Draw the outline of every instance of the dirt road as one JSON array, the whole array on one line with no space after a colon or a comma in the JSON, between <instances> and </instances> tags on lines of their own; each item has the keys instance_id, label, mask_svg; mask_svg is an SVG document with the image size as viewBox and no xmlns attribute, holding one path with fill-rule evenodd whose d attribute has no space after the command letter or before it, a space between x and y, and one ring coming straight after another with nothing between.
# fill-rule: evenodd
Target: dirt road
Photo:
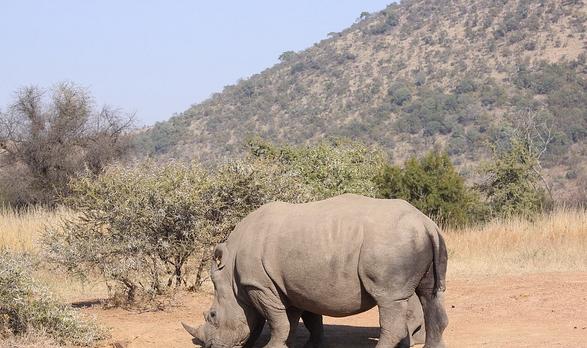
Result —
<instances>
[{"instance_id":1,"label":"dirt road","mask_svg":"<svg viewBox=\"0 0 587 348\"><path fill-rule=\"evenodd\" d=\"M445 335L447 344L452 347L587 347L587 273L559 273L555 274L536 274L515 276L463 278L449 279L446 305L450 321ZM105 347L194 347L188 334L181 328L180 321L186 321L196 325L202 322L202 312L209 308L211 297L207 295L186 295L180 298L180 304L164 311L139 313L116 309L105 310L98 307L84 308L85 313L96 315L99 321L112 328L113 337ZM378 331L378 318L376 309L362 314L345 318L326 318L326 334L331 346L344 348L375 347ZM308 335L302 325L297 334L300 344ZM266 342L268 335L264 335L260 343Z\"/></svg>"}]
</instances>

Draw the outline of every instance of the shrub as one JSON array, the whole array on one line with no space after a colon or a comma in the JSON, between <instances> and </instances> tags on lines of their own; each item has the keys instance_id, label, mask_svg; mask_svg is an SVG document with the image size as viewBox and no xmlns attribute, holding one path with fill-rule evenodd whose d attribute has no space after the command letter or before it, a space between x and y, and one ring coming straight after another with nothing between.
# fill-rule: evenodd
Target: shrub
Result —
<instances>
[{"instance_id":1,"label":"shrub","mask_svg":"<svg viewBox=\"0 0 587 348\"><path fill-rule=\"evenodd\" d=\"M383 152L360 143L338 139L326 140L314 145L291 146L287 145L276 146L257 138L249 141L250 154L264 164L277 168L274 174L294 179L307 193L302 197L298 197L298 201L322 199L346 193L354 193L369 196L378 196L378 190L375 179L385 163L385 156Z\"/></svg>"},{"instance_id":2,"label":"shrub","mask_svg":"<svg viewBox=\"0 0 587 348\"><path fill-rule=\"evenodd\" d=\"M278 59L282 62L287 62L292 60L296 57L296 53L293 51L286 51L281 54L280 55Z\"/></svg>"},{"instance_id":3,"label":"shrub","mask_svg":"<svg viewBox=\"0 0 587 348\"><path fill-rule=\"evenodd\" d=\"M144 295L152 296L163 293L167 287L185 285L184 268L190 258L208 239L208 230L203 218L206 206L203 192L211 186L209 175L200 166L175 164L160 166L150 163L129 168L111 167L96 179L90 176L84 176L70 182L72 194L65 202L78 213L79 217L64 221L62 228L48 230L43 244L50 260L66 267L70 272L80 275L97 272L113 283L113 290L124 293L128 301L132 302Z\"/></svg>"},{"instance_id":4,"label":"shrub","mask_svg":"<svg viewBox=\"0 0 587 348\"><path fill-rule=\"evenodd\" d=\"M48 258L74 274L81 275L98 272L111 284L111 289L127 303L134 303L142 299L152 299L174 287L189 287L197 289L201 285L210 254L210 247L224 240L240 220L253 210L272 200L301 201L304 190L286 176L277 177L274 166L258 164L253 165L242 162L231 162L219 167L213 174L198 165L173 163L161 165L148 162L131 168L111 167L96 179L88 175L72 181L70 185L73 194L66 200L67 204L78 213L78 217L64 221L62 228L48 230L43 240ZM191 279L185 272L192 265L196 270Z\"/></svg>"},{"instance_id":5,"label":"shrub","mask_svg":"<svg viewBox=\"0 0 587 348\"><path fill-rule=\"evenodd\" d=\"M539 183L541 179L539 171L539 159L533 149L523 140L513 138L507 147L493 147L493 156L492 160L483 164L481 170L485 177L484 183L479 185L480 191L486 195L490 203L494 216L507 217L515 215L530 216L540 211L546 203L546 194Z\"/></svg>"},{"instance_id":6,"label":"shrub","mask_svg":"<svg viewBox=\"0 0 587 348\"><path fill-rule=\"evenodd\" d=\"M399 106L403 105L405 103L411 99L412 95L410 90L407 86L400 84L395 84L390 88L388 93L391 98L392 103L393 103Z\"/></svg>"},{"instance_id":7,"label":"shrub","mask_svg":"<svg viewBox=\"0 0 587 348\"><path fill-rule=\"evenodd\" d=\"M39 332L46 334L59 343L84 346L91 345L96 341L106 337L106 332L94 323L81 317L76 310L66 305L61 304L48 289L33 279L29 271L35 267L35 261L29 256L22 254L14 254L0 249L0 339L15 335L19 336Z\"/></svg>"},{"instance_id":8,"label":"shrub","mask_svg":"<svg viewBox=\"0 0 587 348\"><path fill-rule=\"evenodd\" d=\"M311 200L309 192L298 177L284 173L283 169L274 163L258 160L250 161L232 161L222 165L216 169L214 173L210 175L210 185L203 193L203 197L200 204L205 205L203 217L207 233L201 242L211 245L224 241L239 221L251 212L266 203L273 201L283 201L296 203Z\"/></svg>"},{"instance_id":9,"label":"shrub","mask_svg":"<svg viewBox=\"0 0 587 348\"><path fill-rule=\"evenodd\" d=\"M295 74L299 73L307 69L307 67L305 63L303 62L298 62L292 65L290 72L292 75Z\"/></svg>"},{"instance_id":10,"label":"shrub","mask_svg":"<svg viewBox=\"0 0 587 348\"><path fill-rule=\"evenodd\" d=\"M391 29L399 24L399 20L398 17L394 11L390 9L384 11L384 18L383 22L377 24L371 28L371 34L376 35L380 35L385 33Z\"/></svg>"},{"instance_id":11,"label":"shrub","mask_svg":"<svg viewBox=\"0 0 587 348\"><path fill-rule=\"evenodd\" d=\"M419 117L411 114L402 112L396 121L394 125L398 132L407 132L411 134L416 134L421 131L423 127L422 122Z\"/></svg>"},{"instance_id":12,"label":"shrub","mask_svg":"<svg viewBox=\"0 0 587 348\"><path fill-rule=\"evenodd\" d=\"M465 186L464 180L455 169L446 153L433 151L419 159L414 157L405 162L403 168L398 166L387 166L382 172L378 179L381 195L386 198L397 198L406 200L426 214L446 224L456 226L466 224L481 219L484 215L477 195L471 190Z\"/></svg>"},{"instance_id":13,"label":"shrub","mask_svg":"<svg viewBox=\"0 0 587 348\"><path fill-rule=\"evenodd\" d=\"M426 80L427 77L425 72L423 71L418 71L414 76L414 82L416 86L421 86L425 84Z\"/></svg>"},{"instance_id":14,"label":"shrub","mask_svg":"<svg viewBox=\"0 0 587 348\"><path fill-rule=\"evenodd\" d=\"M473 80L469 78L464 78L466 79L461 80L455 88L455 93L460 94L470 93L476 91L477 87L477 85L474 80Z\"/></svg>"},{"instance_id":15,"label":"shrub","mask_svg":"<svg viewBox=\"0 0 587 348\"><path fill-rule=\"evenodd\" d=\"M166 122L158 122L149 129L134 135L132 139L132 146L135 151L143 155L153 156L154 155L163 155L171 152L178 143L189 135L189 119L186 114L182 114L178 115L175 115Z\"/></svg>"}]
</instances>

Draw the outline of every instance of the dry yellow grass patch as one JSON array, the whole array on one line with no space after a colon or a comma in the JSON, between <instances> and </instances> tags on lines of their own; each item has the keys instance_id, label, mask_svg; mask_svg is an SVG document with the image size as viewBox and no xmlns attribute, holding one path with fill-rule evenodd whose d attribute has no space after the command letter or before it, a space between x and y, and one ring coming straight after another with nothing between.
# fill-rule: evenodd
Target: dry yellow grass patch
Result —
<instances>
[{"instance_id":1,"label":"dry yellow grass patch","mask_svg":"<svg viewBox=\"0 0 587 348\"><path fill-rule=\"evenodd\" d=\"M29 252L35 254L40 251L38 240L46 228L58 226L63 218L73 217L74 212L62 207L52 210L39 207L33 207L22 211L5 208L0 208L0 248L18 252ZM62 271L52 269L45 264L39 269L35 271L35 277L50 288L54 293L68 301L77 301L91 298L104 297L108 294L104 283L97 279L84 283L77 279L69 277Z\"/></svg>"},{"instance_id":2,"label":"dry yellow grass patch","mask_svg":"<svg viewBox=\"0 0 587 348\"><path fill-rule=\"evenodd\" d=\"M71 215L71 211L64 208L59 208L54 210L50 210L39 207L34 207L21 211L17 211L7 208L0 208L0 248L5 248L16 251L34 251L37 247L37 242L39 237L47 226L53 226L59 223L61 218Z\"/></svg>"},{"instance_id":3,"label":"dry yellow grass patch","mask_svg":"<svg viewBox=\"0 0 587 348\"><path fill-rule=\"evenodd\" d=\"M60 345L46 334L42 332L29 332L22 335L15 337L9 337L5 339L0 339L0 348L59 348L64 346Z\"/></svg>"},{"instance_id":4,"label":"dry yellow grass patch","mask_svg":"<svg viewBox=\"0 0 587 348\"><path fill-rule=\"evenodd\" d=\"M507 274L566 271L587 271L587 211L561 208L550 213L546 213L536 217L532 220L520 218L513 218L506 220L495 220L482 226L460 230L448 230L444 233L449 251L449 275L485 274Z\"/></svg>"}]
</instances>

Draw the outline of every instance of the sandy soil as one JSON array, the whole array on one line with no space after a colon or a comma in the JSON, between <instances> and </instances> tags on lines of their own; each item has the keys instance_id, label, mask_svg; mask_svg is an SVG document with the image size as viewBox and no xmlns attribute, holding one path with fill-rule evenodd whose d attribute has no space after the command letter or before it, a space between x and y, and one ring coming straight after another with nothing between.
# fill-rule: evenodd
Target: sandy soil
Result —
<instances>
[{"instance_id":1,"label":"sandy soil","mask_svg":"<svg viewBox=\"0 0 587 348\"><path fill-rule=\"evenodd\" d=\"M451 347L587 347L587 273L558 273L554 274L535 274L514 276L459 278L449 280L446 302L450 323L445 333L446 342ZM82 311L96 316L100 322L112 328L113 338L103 347L194 347L189 335L181 328L180 320L196 325L202 322L202 312L208 309L212 296L204 294L186 294L180 297L178 304L163 311L151 312L137 312L118 309L103 309L98 306L88 307ZM378 312L374 309L359 315L345 318L326 318L326 334L331 347L375 347L378 331ZM301 326L297 333L299 344L307 338L307 331ZM267 339L266 333L259 343L260 347Z\"/></svg>"}]
</instances>

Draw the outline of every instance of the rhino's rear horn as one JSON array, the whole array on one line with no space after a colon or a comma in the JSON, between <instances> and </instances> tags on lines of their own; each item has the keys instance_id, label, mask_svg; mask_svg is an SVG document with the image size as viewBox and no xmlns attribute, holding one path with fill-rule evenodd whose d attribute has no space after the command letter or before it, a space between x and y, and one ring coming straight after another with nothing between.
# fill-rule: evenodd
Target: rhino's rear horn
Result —
<instances>
[{"instance_id":1,"label":"rhino's rear horn","mask_svg":"<svg viewBox=\"0 0 587 348\"><path fill-rule=\"evenodd\" d=\"M186 324L187 323L181 322L182 325L187 332L199 341L203 343L204 341L205 343L205 338L203 337L201 337L201 330L198 330L198 329Z\"/></svg>"}]
</instances>

